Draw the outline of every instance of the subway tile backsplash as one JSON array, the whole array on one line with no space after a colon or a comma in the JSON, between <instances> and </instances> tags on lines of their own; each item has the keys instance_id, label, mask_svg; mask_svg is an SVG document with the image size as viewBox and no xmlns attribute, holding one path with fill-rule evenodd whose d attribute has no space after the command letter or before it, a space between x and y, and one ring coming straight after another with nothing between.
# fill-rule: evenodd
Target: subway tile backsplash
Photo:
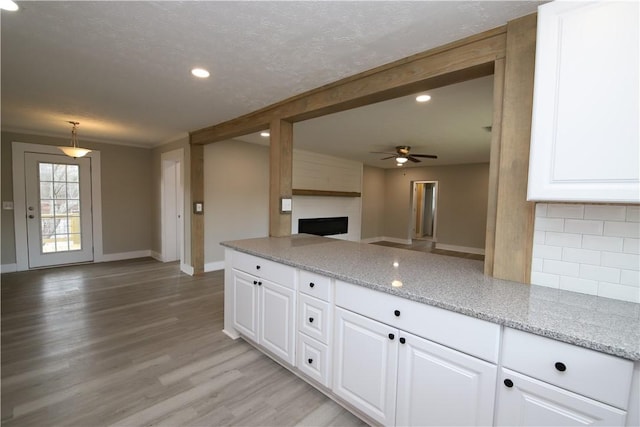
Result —
<instances>
[{"instance_id":1,"label":"subway tile backsplash","mask_svg":"<svg viewBox=\"0 0 640 427\"><path fill-rule=\"evenodd\" d=\"M640 206L538 203L536 209L533 254L531 280L531 284L568 290L610 298L640 303Z\"/></svg>"}]
</instances>

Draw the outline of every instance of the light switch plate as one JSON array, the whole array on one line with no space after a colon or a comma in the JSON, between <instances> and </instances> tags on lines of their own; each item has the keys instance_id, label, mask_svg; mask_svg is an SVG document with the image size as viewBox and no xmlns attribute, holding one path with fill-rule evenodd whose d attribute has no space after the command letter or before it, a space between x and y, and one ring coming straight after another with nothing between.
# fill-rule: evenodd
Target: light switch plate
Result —
<instances>
[{"instance_id":1,"label":"light switch plate","mask_svg":"<svg viewBox=\"0 0 640 427\"><path fill-rule=\"evenodd\" d=\"M12 210L14 209L14 205L13 201L3 201L2 204L2 209L5 210Z\"/></svg>"},{"instance_id":2,"label":"light switch plate","mask_svg":"<svg viewBox=\"0 0 640 427\"><path fill-rule=\"evenodd\" d=\"M290 198L282 198L281 201L281 212L291 212L292 210L292 199Z\"/></svg>"}]
</instances>

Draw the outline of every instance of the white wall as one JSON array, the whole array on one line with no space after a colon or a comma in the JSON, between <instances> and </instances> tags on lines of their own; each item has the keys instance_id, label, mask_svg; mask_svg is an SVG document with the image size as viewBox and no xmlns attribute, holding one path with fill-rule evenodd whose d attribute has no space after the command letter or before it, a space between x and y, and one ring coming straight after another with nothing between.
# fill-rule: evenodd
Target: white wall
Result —
<instances>
[{"instance_id":1,"label":"white wall","mask_svg":"<svg viewBox=\"0 0 640 427\"><path fill-rule=\"evenodd\" d=\"M204 146L204 198L205 232L205 271L218 270L224 268L224 249L219 243L228 240L268 236L269 153L268 147L236 141L224 141Z\"/></svg>"},{"instance_id":2,"label":"white wall","mask_svg":"<svg viewBox=\"0 0 640 427\"><path fill-rule=\"evenodd\" d=\"M636 205L555 204L539 203L536 207L531 283L535 285L545 286L640 303L640 207Z\"/></svg>"},{"instance_id":3,"label":"white wall","mask_svg":"<svg viewBox=\"0 0 640 427\"><path fill-rule=\"evenodd\" d=\"M292 185L294 189L355 192L362 192L362 163L310 152L294 150L293 157ZM359 241L361 234L361 219L362 201L361 197L294 196L292 214L292 234L298 234L298 218L312 218L344 216L348 216L348 234L328 236L347 240Z\"/></svg>"}]
</instances>

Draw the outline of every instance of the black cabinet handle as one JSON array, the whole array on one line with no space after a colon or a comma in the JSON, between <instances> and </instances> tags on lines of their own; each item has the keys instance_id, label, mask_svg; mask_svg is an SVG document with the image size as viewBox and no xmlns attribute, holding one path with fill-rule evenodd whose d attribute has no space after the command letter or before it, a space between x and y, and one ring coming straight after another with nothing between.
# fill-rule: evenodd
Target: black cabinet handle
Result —
<instances>
[{"instance_id":1,"label":"black cabinet handle","mask_svg":"<svg viewBox=\"0 0 640 427\"><path fill-rule=\"evenodd\" d=\"M261 286L262 284L262 282L260 281L258 281L258 285Z\"/></svg>"},{"instance_id":2,"label":"black cabinet handle","mask_svg":"<svg viewBox=\"0 0 640 427\"><path fill-rule=\"evenodd\" d=\"M401 344L405 344L406 341L404 337L401 337L399 340Z\"/></svg>"},{"instance_id":3,"label":"black cabinet handle","mask_svg":"<svg viewBox=\"0 0 640 427\"><path fill-rule=\"evenodd\" d=\"M310 282L309 285L312 289L315 285L313 282Z\"/></svg>"},{"instance_id":4,"label":"black cabinet handle","mask_svg":"<svg viewBox=\"0 0 640 427\"><path fill-rule=\"evenodd\" d=\"M505 379L504 381L504 385L509 388L513 387L514 384L512 380L508 379Z\"/></svg>"},{"instance_id":5,"label":"black cabinet handle","mask_svg":"<svg viewBox=\"0 0 640 427\"><path fill-rule=\"evenodd\" d=\"M309 364L312 364L313 360L312 358L309 358L308 361Z\"/></svg>"},{"instance_id":6,"label":"black cabinet handle","mask_svg":"<svg viewBox=\"0 0 640 427\"><path fill-rule=\"evenodd\" d=\"M555 367L558 371L563 372L567 369L565 364L561 362L556 362L555 365Z\"/></svg>"},{"instance_id":7,"label":"black cabinet handle","mask_svg":"<svg viewBox=\"0 0 640 427\"><path fill-rule=\"evenodd\" d=\"M255 286L257 283L257 281L254 280L253 283Z\"/></svg>"},{"instance_id":8,"label":"black cabinet handle","mask_svg":"<svg viewBox=\"0 0 640 427\"><path fill-rule=\"evenodd\" d=\"M389 332L388 336L390 340L393 340L395 338L394 334L390 333Z\"/></svg>"},{"instance_id":9,"label":"black cabinet handle","mask_svg":"<svg viewBox=\"0 0 640 427\"><path fill-rule=\"evenodd\" d=\"M309 320L310 323L313 323L314 319L313 317L310 317Z\"/></svg>"},{"instance_id":10,"label":"black cabinet handle","mask_svg":"<svg viewBox=\"0 0 640 427\"><path fill-rule=\"evenodd\" d=\"M256 269L259 270L260 270L261 266L260 265L256 265Z\"/></svg>"},{"instance_id":11,"label":"black cabinet handle","mask_svg":"<svg viewBox=\"0 0 640 427\"><path fill-rule=\"evenodd\" d=\"M395 316L398 317L399 317L401 313L400 312L399 310L395 310L394 313Z\"/></svg>"}]
</instances>

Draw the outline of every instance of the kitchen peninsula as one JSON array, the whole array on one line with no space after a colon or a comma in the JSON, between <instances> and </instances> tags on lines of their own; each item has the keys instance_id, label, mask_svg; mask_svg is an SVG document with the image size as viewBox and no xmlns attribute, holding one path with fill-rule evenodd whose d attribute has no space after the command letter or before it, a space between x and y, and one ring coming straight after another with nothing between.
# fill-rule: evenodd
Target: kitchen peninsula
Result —
<instances>
[{"instance_id":1,"label":"kitchen peninsula","mask_svg":"<svg viewBox=\"0 0 640 427\"><path fill-rule=\"evenodd\" d=\"M241 335L283 365L368 421L389 425L446 424L514 424L541 423L540 415L556 424L568 423L578 413L598 424L631 425L636 422L640 347L640 305L631 303L490 278L483 274L483 262L307 235L226 241L225 298L225 332L234 339ZM540 405L526 398L531 395L544 396L546 402Z\"/></svg>"}]
</instances>

